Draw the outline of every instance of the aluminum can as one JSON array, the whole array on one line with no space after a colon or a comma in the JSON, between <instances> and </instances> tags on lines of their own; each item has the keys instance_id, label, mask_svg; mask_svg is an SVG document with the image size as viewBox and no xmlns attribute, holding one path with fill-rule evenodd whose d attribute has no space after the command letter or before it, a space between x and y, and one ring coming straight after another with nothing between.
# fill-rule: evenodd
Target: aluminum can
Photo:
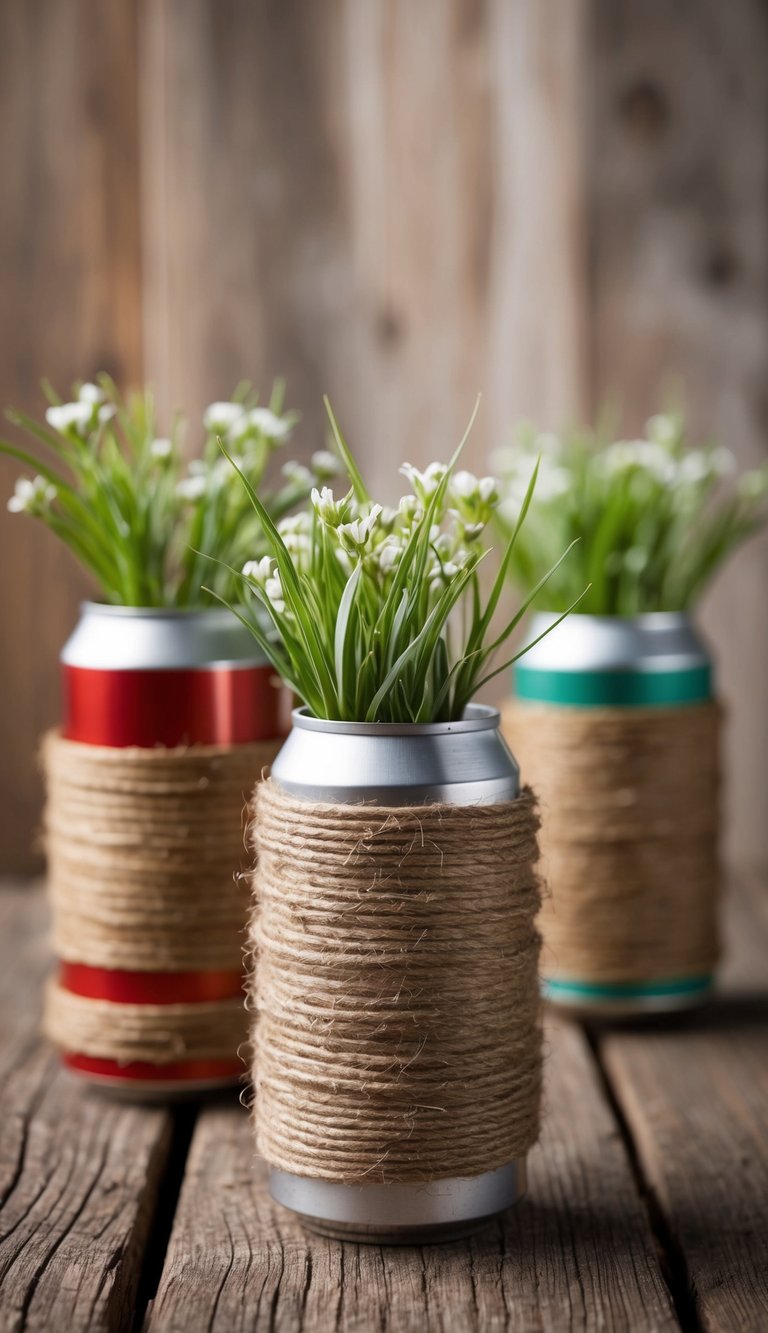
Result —
<instances>
[{"instance_id":1,"label":"aluminum can","mask_svg":"<svg viewBox=\"0 0 768 1333\"><path fill-rule=\"evenodd\" d=\"M511 801L519 794L519 770L499 731L499 712L481 705L469 705L463 721L431 724L369 724L318 720L300 708L293 713L293 729L272 766L271 777L296 798L345 804L370 803L386 807L431 802L466 805ZM426 1184L407 1183L351 1185L314 1179L271 1168L270 1186L273 1199L295 1212L309 1229L337 1238L382 1243L419 1243L469 1234L520 1199L525 1189L525 1159L473 1178L444 1179Z\"/></svg>"},{"instance_id":2,"label":"aluminum can","mask_svg":"<svg viewBox=\"0 0 768 1333\"><path fill-rule=\"evenodd\" d=\"M519 701L569 708L673 708L702 703L713 698L713 667L711 657L687 614L660 612L629 618L580 614L572 614L521 658L513 668L514 694ZM715 980L711 974L656 982L607 985L582 982L577 978L547 978L543 983L543 994L550 1003L583 1014L613 1018L651 1012L664 1013L697 1006L711 994ZM533 617L526 640L534 643L559 617L541 612ZM545 811L544 818L556 819L557 811Z\"/></svg>"},{"instance_id":3,"label":"aluminum can","mask_svg":"<svg viewBox=\"0 0 768 1333\"><path fill-rule=\"evenodd\" d=\"M64 738L84 744L112 747L202 745L228 746L271 739L286 734L289 718L288 698L249 632L225 607L191 611L124 607L85 602L79 622L61 654L63 707L61 732ZM80 996L120 1003L187 1003L233 999L242 994L243 980L240 970L173 973L119 971L60 961L58 985ZM76 1053L61 1052L62 1062L87 1081L127 1095L164 1099L236 1083L242 1075L242 1063L236 1055L218 1060L177 1061L164 1066L141 1062L126 1064Z\"/></svg>"},{"instance_id":4,"label":"aluminum can","mask_svg":"<svg viewBox=\"0 0 768 1333\"><path fill-rule=\"evenodd\" d=\"M61 653L64 737L81 743L116 747L194 744L226 745L247 743L282 735L287 729L283 693L275 687L275 674L246 628L224 607L195 611L135 608L84 602L80 621Z\"/></svg>"}]
</instances>

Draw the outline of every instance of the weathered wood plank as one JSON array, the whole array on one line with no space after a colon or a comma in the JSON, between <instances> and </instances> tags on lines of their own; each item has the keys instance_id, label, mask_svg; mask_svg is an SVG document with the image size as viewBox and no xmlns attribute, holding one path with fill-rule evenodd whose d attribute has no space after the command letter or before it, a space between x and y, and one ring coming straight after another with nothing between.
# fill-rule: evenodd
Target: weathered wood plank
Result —
<instances>
[{"instance_id":1,"label":"weathered wood plank","mask_svg":"<svg viewBox=\"0 0 768 1333\"><path fill-rule=\"evenodd\" d=\"M683 1281L687 1281L693 1316L707 1333L730 1333L765 1330L768 1312L768 925L764 881L734 895L729 916L729 958L722 999L708 1013L644 1030L608 1033L598 1037L598 1051L636 1146L640 1167L663 1218L663 1227L680 1256Z\"/></svg>"},{"instance_id":2,"label":"weathered wood plank","mask_svg":"<svg viewBox=\"0 0 768 1333\"><path fill-rule=\"evenodd\" d=\"M586 0L421 0L416 18L409 0L295 0L290 6L263 0L159 0L146 8L141 78L145 158L143 206L147 367L168 406L182 401L196 418L205 401L229 392L240 374L266 385L275 372L288 376L291 401L303 411L302 441L317 448L324 429L321 393L329 393L372 481L393 493L403 456L418 464L447 455L460 435L479 389L486 401L466 457L483 467L484 445L496 444L520 413L534 413L555 424L583 408L586 382L584 211L580 117L587 55Z\"/></svg>"},{"instance_id":3,"label":"weathered wood plank","mask_svg":"<svg viewBox=\"0 0 768 1333\"><path fill-rule=\"evenodd\" d=\"M598 1088L590 1053L579 1030L563 1025L551 1031L546 1124L542 1146L532 1155L529 1199L483 1235L454 1245L400 1248L342 1244L310 1236L268 1198L264 1163L255 1163L251 1124L243 1109L220 1107L205 1111L197 1125L163 1274L148 1323L152 1333L182 1333L198 1327L230 1333L240 1330L342 1330L346 1333L369 1333L370 1329L408 1331L533 1330L620 1329L664 1330L678 1327L657 1262L652 1239L616 1126Z\"/></svg>"},{"instance_id":4,"label":"weathered wood plank","mask_svg":"<svg viewBox=\"0 0 768 1333\"><path fill-rule=\"evenodd\" d=\"M586 173L591 202L593 293L592 326L594 409L608 401L618 408L622 430L633 433L670 393L683 398L693 432L699 440L717 437L736 453L742 466L761 463L767 455L768 397L765 390L768 361L768 95L768 12L762 0L642 0L592 0L591 150ZM729 858L734 865L765 863L768 847L764 803L768 710L764 685L768 670L768 611L764 594L768 572L768 538L763 537L738 554L706 601L702 620L718 650L720 686L730 705L727 747L729 777L726 833Z\"/></svg>"},{"instance_id":5,"label":"weathered wood plank","mask_svg":"<svg viewBox=\"0 0 768 1333\"><path fill-rule=\"evenodd\" d=\"M1 1333L69 1329L72 1333L131 1329L141 1268L159 1188L170 1150L172 1121L167 1110L121 1106L91 1093L59 1069L55 1055L38 1038L40 995L47 964L43 940L45 916L41 894L30 888L4 888L0 894L0 938L3 942L3 964L0 974L0 1324Z\"/></svg>"},{"instance_id":6,"label":"weathered wood plank","mask_svg":"<svg viewBox=\"0 0 768 1333\"><path fill-rule=\"evenodd\" d=\"M6 184L0 216L0 284L4 311L0 333L0 413L9 405L39 416L46 405L39 381L46 375L64 395L73 381L106 368L123 385L140 379L138 128L136 96L136 5L94 4L89 0L6 0L0 7L0 159ZM0 646L5 696L0 723L0 871L26 871L41 861L32 844L42 798L35 754L41 732L58 718L58 653L75 621L78 600L89 590L85 577L41 524L2 513L0 524ZM0 461L0 511L23 467L3 457ZM3 421L0 434L23 437Z\"/></svg>"}]
</instances>

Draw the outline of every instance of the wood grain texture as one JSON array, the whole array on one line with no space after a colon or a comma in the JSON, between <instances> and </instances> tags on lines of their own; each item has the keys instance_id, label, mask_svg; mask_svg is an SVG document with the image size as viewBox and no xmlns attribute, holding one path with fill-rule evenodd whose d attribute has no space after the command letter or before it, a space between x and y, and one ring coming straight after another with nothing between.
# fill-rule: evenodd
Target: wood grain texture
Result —
<instances>
[{"instance_id":1,"label":"wood grain texture","mask_svg":"<svg viewBox=\"0 0 768 1333\"><path fill-rule=\"evenodd\" d=\"M140 1274L160 1181L169 1151L172 1123L167 1110L120 1106L88 1091L58 1068L57 1057L38 1038L41 984L48 965L43 940L45 915L41 895L28 888L5 888L0 895L0 937L3 942L3 966L0 973L0 1329L3 1333L67 1329L74 1333L131 1329Z\"/></svg>"},{"instance_id":2,"label":"wood grain texture","mask_svg":"<svg viewBox=\"0 0 768 1333\"><path fill-rule=\"evenodd\" d=\"M150 1333L173 1333L201 1327L226 1333L249 1330L369 1333L370 1329L410 1332L521 1330L670 1329L678 1328L659 1269L646 1220L614 1122L598 1088L591 1057L578 1029L562 1026L551 1031L544 1143L532 1154L529 1198L501 1222L470 1241L442 1246L390 1247L342 1244L305 1234L289 1214L269 1201L264 1163L254 1163L253 1130L243 1109L224 1107L204 1110L196 1129L163 1274L148 1322Z\"/></svg>"},{"instance_id":3,"label":"wood grain texture","mask_svg":"<svg viewBox=\"0 0 768 1333\"><path fill-rule=\"evenodd\" d=\"M730 960L719 1005L694 1018L661 1024L648 1030L608 1033L598 1040L599 1053L633 1138L643 1174L672 1243L682 1260L696 1326L710 1333L758 1333L765 1328L768 1305L768 1157L768 910L763 880L733 898L729 918Z\"/></svg>"},{"instance_id":4,"label":"wood grain texture","mask_svg":"<svg viewBox=\"0 0 768 1333\"><path fill-rule=\"evenodd\" d=\"M135 13L132 4L95 5L86 0L7 0L0 8L0 160L6 185L0 217L0 278L3 320L0 335L0 403L41 415L45 402L39 383L44 374L66 395L72 382L106 368L121 382L135 382L140 375L138 164ZM5 870L27 870L39 860L31 847L42 795L35 759L38 738L59 714L57 654L75 622L77 601L86 590L86 581L53 537L32 521L5 513L5 501L21 468L16 462L0 458L0 654L3 676L0 794L0 863Z\"/></svg>"},{"instance_id":5,"label":"wood grain texture","mask_svg":"<svg viewBox=\"0 0 768 1333\"><path fill-rule=\"evenodd\" d=\"M373 483L394 495L402 458L421 463L446 455L458 440L479 389L487 398L467 457L479 461L522 411L556 421L583 407L585 282L580 126L587 0L422 0L416 16L408 0L297 0L289 6L269 0L158 0L144 9L142 98L145 160L143 210L147 368L167 403L184 402L195 417L208 399L228 393L240 374L266 385L276 372L288 376L291 400L304 412L303 444L317 448L324 432L321 393L328 391Z\"/></svg>"},{"instance_id":6,"label":"wood grain texture","mask_svg":"<svg viewBox=\"0 0 768 1333\"><path fill-rule=\"evenodd\" d=\"M762 1L669 0L593 0L591 143L588 165L592 265L593 407L612 399L624 430L634 433L671 391L684 401L694 436L700 441L715 437L735 451L741 465L756 465L768 455L768 106L768 12ZM768 669L768 536L752 544L732 562L705 603L703 621L718 655L721 686L730 710L727 750L728 853L733 864L764 863L768 852L768 829L764 816L765 756L768 751L768 713L764 685Z\"/></svg>"}]
</instances>

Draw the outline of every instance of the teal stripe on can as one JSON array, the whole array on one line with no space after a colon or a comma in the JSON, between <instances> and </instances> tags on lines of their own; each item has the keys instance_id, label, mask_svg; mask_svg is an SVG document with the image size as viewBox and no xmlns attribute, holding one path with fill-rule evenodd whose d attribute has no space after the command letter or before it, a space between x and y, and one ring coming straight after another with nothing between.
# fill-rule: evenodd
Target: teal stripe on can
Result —
<instances>
[{"instance_id":1,"label":"teal stripe on can","mask_svg":"<svg viewBox=\"0 0 768 1333\"><path fill-rule=\"evenodd\" d=\"M521 700L573 707L653 707L676 706L704 702L712 698L712 668L709 662L678 670L618 671L583 671L553 670L529 667L524 660L514 667L514 686L516 697Z\"/></svg>"},{"instance_id":2,"label":"teal stripe on can","mask_svg":"<svg viewBox=\"0 0 768 1333\"><path fill-rule=\"evenodd\" d=\"M582 983L570 980L545 979L542 985L543 997L555 1000L605 1001L662 999L668 997L692 995L709 991L713 985L713 975L707 974L693 977L679 978L643 983L638 982L606 984Z\"/></svg>"}]
</instances>

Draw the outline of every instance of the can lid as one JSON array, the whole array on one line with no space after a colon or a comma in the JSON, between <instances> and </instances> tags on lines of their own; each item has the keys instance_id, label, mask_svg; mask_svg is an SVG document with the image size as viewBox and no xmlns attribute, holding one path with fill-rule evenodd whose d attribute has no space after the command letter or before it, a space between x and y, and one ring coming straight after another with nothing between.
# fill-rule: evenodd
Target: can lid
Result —
<instances>
[{"instance_id":1,"label":"can lid","mask_svg":"<svg viewBox=\"0 0 768 1333\"><path fill-rule=\"evenodd\" d=\"M62 650L61 661L67 666L104 670L156 670L219 666L266 666L266 659L252 636L241 622L223 606L195 610L117 606L84 601L78 625Z\"/></svg>"}]
</instances>

